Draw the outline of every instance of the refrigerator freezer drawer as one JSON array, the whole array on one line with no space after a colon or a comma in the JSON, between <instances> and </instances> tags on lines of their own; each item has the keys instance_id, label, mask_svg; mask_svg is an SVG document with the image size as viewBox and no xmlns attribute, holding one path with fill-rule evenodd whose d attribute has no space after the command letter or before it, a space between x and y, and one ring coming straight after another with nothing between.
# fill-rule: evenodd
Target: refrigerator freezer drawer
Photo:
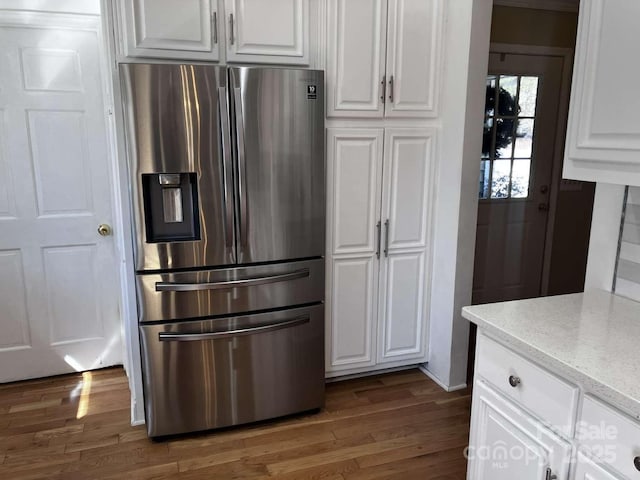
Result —
<instances>
[{"instance_id":1,"label":"refrigerator freezer drawer","mask_svg":"<svg viewBox=\"0 0 640 480\"><path fill-rule=\"evenodd\" d=\"M148 434L153 437L236 425L323 407L324 397L324 305L311 306L249 316L229 317L219 319L139 326L142 340L146 419Z\"/></svg>"},{"instance_id":2,"label":"refrigerator freezer drawer","mask_svg":"<svg viewBox=\"0 0 640 480\"><path fill-rule=\"evenodd\" d=\"M282 308L324 301L325 280L324 275L324 258L314 260L293 262L288 263L213 270L203 270L187 272L137 275L137 283L139 302L139 319L141 323L153 321L169 321L227 315L253 311Z\"/></svg>"}]
</instances>

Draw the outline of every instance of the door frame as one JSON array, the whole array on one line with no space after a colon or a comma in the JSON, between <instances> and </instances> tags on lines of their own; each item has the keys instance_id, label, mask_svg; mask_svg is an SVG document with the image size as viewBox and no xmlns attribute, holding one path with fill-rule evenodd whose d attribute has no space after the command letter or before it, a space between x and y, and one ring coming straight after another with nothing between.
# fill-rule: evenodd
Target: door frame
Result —
<instances>
[{"instance_id":1,"label":"door frame","mask_svg":"<svg viewBox=\"0 0 640 480\"><path fill-rule=\"evenodd\" d=\"M515 44L490 43L490 53L526 55L533 56L549 56L561 58L563 62L560 95L556 132L556 142L552 162L552 170L549 201L550 209L547 218L547 224L544 248L541 284L541 295L546 296L548 292L551 263L552 246L556 213L558 201L560 181L562 177L562 172L569 105L569 99L572 80L574 49L567 48Z\"/></svg>"},{"instance_id":2,"label":"door frame","mask_svg":"<svg viewBox=\"0 0 640 480\"><path fill-rule=\"evenodd\" d=\"M100 19L102 26L101 55L105 70L104 79L106 91L108 96L110 113L108 118L109 144L111 155L112 178L114 187L114 234L120 256L120 305L122 328L123 352L123 364L128 380L131 397L131 425L140 425L145 423L141 356L136 297L133 243L133 218L131 193L129 183L128 161L126 151L124 117L118 67L115 4L110 0L100 0Z\"/></svg>"}]
</instances>

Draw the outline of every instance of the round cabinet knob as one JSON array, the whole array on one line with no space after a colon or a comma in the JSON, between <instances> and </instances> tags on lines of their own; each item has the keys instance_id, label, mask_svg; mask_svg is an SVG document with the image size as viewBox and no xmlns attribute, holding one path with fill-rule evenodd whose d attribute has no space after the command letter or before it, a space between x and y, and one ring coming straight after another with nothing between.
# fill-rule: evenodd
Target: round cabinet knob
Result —
<instances>
[{"instance_id":1,"label":"round cabinet knob","mask_svg":"<svg viewBox=\"0 0 640 480\"><path fill-rule=\"evenodd\" d=\"M521 383L521 379L518 377L511 375L508 380L510 385L515 388L519 386Z\"/></svg>"},{"instance_id":2,"label":"round cabinet knob","mask_svg":"<svg viewBox=\"0 0 640 480\"><path fill-rule=\"evenodd\" d=\"M636 456L634 459L634 465L637 470L640 471L640 456Z\"/></svg>"},{"instance_id":3,"label":"round cabinet knob","mask_svg":"<svg viewBox=\"0 0 640 480\"><path fill-rule=\"evenodd\" d=\"M112 231L111 226L107 224L100 224L97 230L100 236L107 236L111 235Z\"/></svg>"}]
</instances>

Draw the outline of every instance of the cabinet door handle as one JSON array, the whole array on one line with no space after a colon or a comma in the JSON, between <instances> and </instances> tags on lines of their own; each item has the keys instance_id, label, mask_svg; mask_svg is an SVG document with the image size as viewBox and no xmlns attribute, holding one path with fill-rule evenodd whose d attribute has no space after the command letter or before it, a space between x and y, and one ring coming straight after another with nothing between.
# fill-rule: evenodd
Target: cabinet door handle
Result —
<instances>
[{"instance_id":1,"label":"cabinet door handle","mask_svg":"<svg viewBox=\"0 0 640 480\"><path fill-rule=\"evenodd\" d=\"M217 12L213 11L215 12L212 12L212 18L213 38L213 43L216 44L218 43L218 35L217 16Z\"/></svg>"},{"instance_id":2,"label":"cabinet door handle","mask_svg":"<svg viewBox=\"0 0 640 480\"><path fill-rule=\"evenodd\" d=\"M519 377L512 375L510 375L508 381L511 387L515 388L519 386L521 384L521 380Z\"/></svg>"},{"instance_id":3,"label":"cabinet door handle","mask_svg":"<svg viewBox=\"0 0 640 480\"><path fill-rule=\"evenodd\" d=\"M640 456L636 456L633 461L635 469L636 468L639 472L640 470Z\"/></svg>"},{"instance_id":4,"label":"cabinet door handle","mask_svg":"<svg viewBox=\"0 0 640 480\"><path fill-rule=\"evenodd\" d=\"M229 24L230 44L233 45L234 45L234 22L233 13L229 14Z\"/></svg>"},{"instance_id":5,"label":"cabinet door handle","mask_svg":"<svg viewBox=\"0 0 640 480\"><path fill-rule=\"evenodd\" d=\"M391 75L389 81L389 90L390 88L389 99L392 104L394 101L394 77L395 76Z\"/></svg>"},{"instance_id":6,"label":"cabinet door handle","mask_svg":"<svg viewBox=\"0 0 640 480\"><path fill-rule=\"evenodd\" d=\"M384 76L382 77L381 86L381 94L380 99L384 104L386 93L386 76Z\"/></svg>"},{"instance_id":7,"label":"cabinet door handle","mask_svg":"<svg viewBox=\"0 0 640 480\"><path fill-rule=\"evenodd\" d=\"M547 468L545 478L545 480L557 480L557 475L553 474L551 468Z\"/></svg>"},{"instance_id":8,"label":"cabinet door handle","mask_svg":"<svg viewBox=\"0 0 640 480\"><path fill-rule=\"evenodd\" d=\"M381 238L381 221L378 221L376 225L377 235L377 243L376 256L379 260L380 256Z\"/></svg>"},{"instance_id":9,"label":"cabinet door handle","mask_svg":"<svg viewBox=\"0 0 640 480\"><path fill-rule=\"evenodd\" d=\"M388 257L389 236L389 220L388 218L385 222L385 240L384 253L385 257Z\"/></svg>"}]
</instances>

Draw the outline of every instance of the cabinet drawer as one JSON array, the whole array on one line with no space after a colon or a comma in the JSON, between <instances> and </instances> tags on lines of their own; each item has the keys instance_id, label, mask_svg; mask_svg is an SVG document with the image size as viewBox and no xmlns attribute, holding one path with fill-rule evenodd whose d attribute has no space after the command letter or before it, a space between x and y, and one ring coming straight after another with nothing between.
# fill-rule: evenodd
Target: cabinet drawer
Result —
<instances>
[{"instance_id":1,"label":"cabinet drawer","mask_svg":"<svg viewBox=\"0 0 640 480\"><path fill-rule=\"evenodd\" d=\"M580 450L587 454L594 456L597 460L609 465L629 479L640 479L640 423L590 397L585 397L580 422L578 426L577 436L580 446Z\"/></svg>"},{"instance_id":2,"label":"cabinet drawer","mask_svg":"<svg viewBox=\"0 0 640 480\"><path fill-rule=\"evenodd\" d=\"M576 415L578 388L567 383L508 349L481 334L478 339L476 373L492 383L507 396L532 412L558 432L562 433L569 437L573 435L573 429Z\"/></svg>"}]
</instances>

